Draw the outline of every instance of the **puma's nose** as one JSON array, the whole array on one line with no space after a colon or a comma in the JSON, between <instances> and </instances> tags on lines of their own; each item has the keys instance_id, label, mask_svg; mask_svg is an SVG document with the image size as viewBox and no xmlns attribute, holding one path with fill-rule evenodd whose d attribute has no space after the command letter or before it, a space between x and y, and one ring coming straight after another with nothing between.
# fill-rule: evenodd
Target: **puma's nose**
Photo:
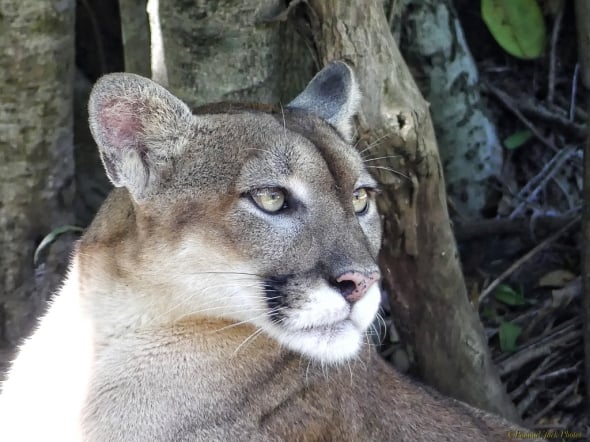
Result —
<instances>
[{"instance_id":1,"label":"puma's nose","mask_svg":"<svg viewBox=\"0 0 590 442\"><path fill-rule=\"evenodd\" d=\"M336 283L335 285L345 299L351 304L361 299L372 285L380 279L380 272L372 272L368 274L364 274L360 272L350 271L342 274L336 279Z\"/></svg>"}]
</instances>

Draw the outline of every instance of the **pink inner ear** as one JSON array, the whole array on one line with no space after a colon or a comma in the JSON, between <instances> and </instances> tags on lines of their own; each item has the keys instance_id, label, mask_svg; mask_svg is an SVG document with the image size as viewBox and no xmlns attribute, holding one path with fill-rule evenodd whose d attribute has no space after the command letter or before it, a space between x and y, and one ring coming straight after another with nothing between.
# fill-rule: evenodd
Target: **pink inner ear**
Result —
<instances>
[{"instance_id":1,"label":"pink inner ear","mask_svg":"<svg viewBox=\"0 0 590 442\"><path fill-rule=\"evenodd\" d=\"M141 104L127 100L123 98L114 98L105 102L102 108L99 112L99 124L102 129L102 133L105 143L112 148L121 149L133 149L137 151L143 151L144 147L141 141L141 136L143 128L139 116Z\"/></svg>"}]
</instances>

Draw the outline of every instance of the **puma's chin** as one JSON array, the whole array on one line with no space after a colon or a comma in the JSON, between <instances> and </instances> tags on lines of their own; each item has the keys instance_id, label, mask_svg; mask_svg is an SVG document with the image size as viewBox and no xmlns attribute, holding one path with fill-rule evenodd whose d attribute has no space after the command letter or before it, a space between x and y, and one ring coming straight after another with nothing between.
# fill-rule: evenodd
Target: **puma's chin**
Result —
<instances>
[{"instance_id":1,"label":"puma's chin","mask_svg":"<svg viewBox=\"0 0 590 442\"><path fill-rule=\"evenodd\" d=\"M349 319L348 319L329 325L310 327L306 329L294 330L285 329L284 336L277 338L281 343L290 349L322 363L337 363L345 361L355 357L358 353L361 347L365 330L359 328Z\"/></svg>"},{"instance_id":2,"label":"puma's chin","mask_svg":"<svg viewBox=\"0 0 590 442\"><path fill-rule=\"evenodd\" d=\"M267 332L286 348L304 355L319 362L336 364L354 358L359 352L365 338L366 331L375 318L380 302L380 291L376 283L362 299L357 302L344 317L330 321L320 322L311 320L307 323L301 317L294 323L287 321L281 325L275 324L271 325Z\"/></svg>"}]
</instances>

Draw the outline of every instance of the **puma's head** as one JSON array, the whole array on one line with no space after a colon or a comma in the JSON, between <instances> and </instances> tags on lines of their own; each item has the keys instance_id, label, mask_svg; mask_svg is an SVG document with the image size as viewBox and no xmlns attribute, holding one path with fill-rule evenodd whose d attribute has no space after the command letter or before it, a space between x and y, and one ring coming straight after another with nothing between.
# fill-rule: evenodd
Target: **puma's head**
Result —
<instances>
[{"instance_id":1,"label":"puma's head","mask_svg":"<svg viewBox=\"0 0 590 442\"><path fill-rule=\"evenodd\" d=\"M133 74L111 74L100 79L93 89L89 105L90 125L107 173L114 185L127 191L118 190L105 205L82 241L81 254L88 257L88 269L80 273L94 285L94 296L102 307L101 315L112 315L127 327L168 323L191 318L221 317L251 323L289 349L323 362L340 362L356 355L378 308L380 297L376 260L381 238L380 223L375 203L376 183L367 171L358 152L350 145L352 120L360 98L353 73L348 66L337 61L322 70L299 96L283 109L263 113L258 106L224 106L193 113L186 105L156 83Z\"/></svg>"}]
</instances>

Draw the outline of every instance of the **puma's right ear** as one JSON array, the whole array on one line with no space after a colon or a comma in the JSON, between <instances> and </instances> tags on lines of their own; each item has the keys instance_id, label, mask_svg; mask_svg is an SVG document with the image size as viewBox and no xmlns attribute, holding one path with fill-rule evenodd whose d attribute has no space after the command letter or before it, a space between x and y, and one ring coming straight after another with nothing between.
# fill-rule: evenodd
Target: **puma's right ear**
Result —
<instances>
[{"instance_id":1,"label":"puma's right ear","mask_svg":"<svg viewBox=\"0 0 590 442\"><path fill-rule=\"evenodd\" d=\"M304 91L288 104L287 108L301 109L318 116L327 121L338 130L343 137L350 142L352 137L352 118L358 110L360 102L360 92L352 69L343 62L339 61L331 63L314 76Z\"/></svg>"},{"instance_id":2,"label":"puma's right ear","mask_svg":"<svg viewBox=\"0 0 590 442\"><path fill-rule=\"evenodd\" d=\"M89 123L92 134L97 144L108 177L115 186L127 188L136 200L146 197L154 190L164 169L169 163L169 159L181 153L184 148L193 117L188 107L161 86L146 78L127 73L117 73L104 76L95 85L91 93L89 103Z\"/></svg>"}]
</instances>

